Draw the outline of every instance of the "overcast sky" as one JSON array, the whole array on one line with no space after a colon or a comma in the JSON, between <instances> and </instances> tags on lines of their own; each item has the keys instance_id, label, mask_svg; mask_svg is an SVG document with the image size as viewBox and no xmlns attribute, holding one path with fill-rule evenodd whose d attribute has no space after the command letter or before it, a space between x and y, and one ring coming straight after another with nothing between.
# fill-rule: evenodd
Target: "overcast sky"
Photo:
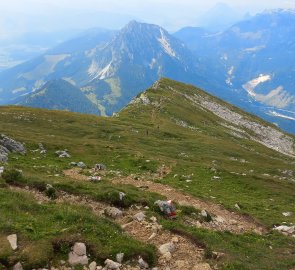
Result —
<instances>
[{"instance_id":1,"label":"overcast sky","mask_svg":"<svg viewBox=\"0 0 295 270\"><path fill-rule=\"evenodd\" d=\"M172 31L188 25L197 26L201 23L202 16L219 2L225 3L235 10L244 14L247 12L254 13L262 11L266 9L283 8L291 8L295 9L295 0L224 0L220 1L210 0L203 1L199 0L0 0L0 38L8 37L12 35L16 35L23 32L40 30L43 31L52 31L70 29L83 29L92 27L115 28L120 28L127 22L132 19L158 24Z\"/></svg>"}]
</instances>

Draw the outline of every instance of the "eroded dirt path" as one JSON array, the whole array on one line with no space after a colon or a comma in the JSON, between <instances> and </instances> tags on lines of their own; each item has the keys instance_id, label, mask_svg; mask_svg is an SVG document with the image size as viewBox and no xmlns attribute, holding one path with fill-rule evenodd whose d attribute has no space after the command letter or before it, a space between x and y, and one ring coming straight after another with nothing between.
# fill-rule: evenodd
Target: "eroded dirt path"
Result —
<instances>
[{"instance_id":1,"label":"eroded dirt path","mask_svg":"<svg viewBox=\"0 0 295 270\"><path fill-rule=\"evenodd\" d=\"M205 210L215 217L212 222L205 222L201 223L193 219L187 221L190 225L221 231L229 231L238 234L248 232L252 232L262 234L268 231L251 217L227 210L220 205L193 197L182 192L172 187L163 184L148 180L135 180L132 176L126 177L115 177L110 181L114 184L129 184L139 188L143 187L149 191L157 193L166 197L182 205L192 206L201 210ZM64 170L65 175L74 179L82 181L89 181L87 176L81 174L79 169Z\"/></svg>"},{"instance_id":2,"label":"eroded dirt path","mask_svg":"<svg viewBox=\"0 0 295 270\"><path fill-rule=\"evenodd\" d=\"M192 206L198 209L203 210L203 209L216 216L213 222L205 222L201 224L198 222L191 220L192 223L199 227L203 227L216 230L226 231L230 231L234 233L254 232L260 234L266 232L265 228L250 217L245 216L228 210L219 205L199 199L183 193L179 191L174 188L162 184L147 180L136 180L131 177L126 177L124 178L115 178L111 181L114 183L121 184L128 184L133 185L139 188L144 187L151 191L162 195L182 205Z\"/></svg>"},{"instance_id":3,"label":"eroded dirt path","mask_svg":"<svg viewBox=\"0 0 295 270\"><path fill-rule=\"evenodd\" d=\"M157 255L158 261L158 270L168 270L166 269L181 270L185 269L192 270L211 270L210 265L204 262L204 250L198 246L194 242L187 238L163 229L157 222L156 218L146 219L139 221L134 219L134 215L145 210L143 209L137 209L141 206L136 207L131 207L123 212L123 216L113 220L121 225L122 229L128 234L139 241L152 244L158 248L162 245L172 242L175 248L170 257L168 254L163 255L158 249ZM95 215L100 216L105 216L104 211L110 205L92 200L83 196L72 195L62 191L59 191L58 198L53 202L58 203L67 203L75 205L90 207ZM20 192L24 192L31 195L40 203L47 203L51 201L49 198L39 191L32 189L10 186L10 189ZM120 269L125 270L139 270L139 267L132 267L124 264Z\"/></svg>"}]
</instances>

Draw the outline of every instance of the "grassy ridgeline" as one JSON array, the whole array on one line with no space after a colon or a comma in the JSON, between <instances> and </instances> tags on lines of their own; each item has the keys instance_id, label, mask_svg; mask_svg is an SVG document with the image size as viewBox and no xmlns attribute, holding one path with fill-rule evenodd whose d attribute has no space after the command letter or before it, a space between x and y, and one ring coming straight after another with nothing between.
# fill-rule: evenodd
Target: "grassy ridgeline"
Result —
<instances>
[{"instance_id":1,"label":"grassy ridgeline","mask_svg":"<svg viewBox=\"0 0 295 270\"><path fill-rule=\"evenodd\" d=\"M281 213L289 211L295 213L294 202L295 193L292 178L283 172L294 170L294 160L265 147L255 141L234 137L215 115L195 106L170 91L169 86L190 93L205 94L195 88L163 79L162 86L155 90L148 91L147 95L151 102L158 102L159 106L136 104L131 105L121 112L119 117L109 118L90 116L58 111L52 111L15 107L0 107L0 117L1 132L25 143L29 151L26 156L10 155L9 167L23 170L25 178L24 184L33 187L52 183L54 188L78 195L86 195L95 200L116 203L117 192L122 191L129 195L125 208L135 203L151 206L150 215L159 215L152 209L152 203L160 196L129 186L111 184L108 180L116 175L111 173L104 177L102 183L78 182L63 176L62 171L69 168L69 161L83 161L90 167L97 163L105 163L109 171L119 171L122 176L133 174L149 180L163 163L169 169L169 173L157 181L173 186L194 196L218 203L233 211L239 211L233 207L237 202L241 207L240 212L251 216L269 228L282 222L295 223L294 216L284 217ZM127 238L114 223L104 219L97 219L89 210L67 205L60 206L53 203L39 205L25 195L9 191L2 179L0 200L1 204L1 238L10 233L19 232L22 245L39 250L40 255L32 259L22 252L12 254L4 245L0 250L0 263L24 258L29 268L39 261L43 262L53 257L64 256L62 252L54 250L54 244L57 238L69 243L77 235L90 243L94 251L91 255L99 259L111 256L122 250L131 256L143 253L149 261L154 261L154 248ZM221 261L211 263L223 265L225 269L291 269L295 265L293 254L294 240L274 233L265 236L251 235L238 236L228 233L220 233L187 227L181 217L177 222L161 221L165 227L171 230L180 230L196 238L209 248L227 254ZM72 156L68 159L59 159L53 152L67 148ZM47 156L33 151L41 141L47 150ZM176 120L181 120L193 128L181 126ZM247 117L265 124L266 123L245 113ZM99 231L107 231L105 235L100 236ZM221 180L213 180L213 176L218 176ZM132 243L126 247L125 241ZM81 220L81 224L74 221Z\"/></svg>"}]
</instances>

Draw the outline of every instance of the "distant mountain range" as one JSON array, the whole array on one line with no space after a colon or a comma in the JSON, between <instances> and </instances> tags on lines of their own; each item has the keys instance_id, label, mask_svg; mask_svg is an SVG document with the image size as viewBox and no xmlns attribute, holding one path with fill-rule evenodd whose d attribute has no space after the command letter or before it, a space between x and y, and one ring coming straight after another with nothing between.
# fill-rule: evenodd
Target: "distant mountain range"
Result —
<instances>
[{"instance_id":1,"label":"distant mountain range","mask_svg":"<svg viewBox=\"0 0 295 270\"><path fill-rule=\"evenodd\" d=\"M0 85L2 89L1 99L5 102L9 101L15 103L41 107L40 100L36 105L30 95L35 96L35 92L48 81L62 79L71 83L75 86L81 88L82 93L97 107L97 114L110 115L129 103L131 99L161 77L169 77L181 81L204 85L205 77L201 77L199 70L204 69L190 50L181 42L159 26L132 21L119 32L108 31L88 32L84 35L68 42L62 44L43 55L30 61L3 72L0 75Z\"/></svg>"},{"instance_id":2,"label":"distant mountain range","mask_svg":"<svg viewBox=\"0 0 295 270\"><path fill-rule=\"evenodd\" d=\"M62 31L44 32L38 31L25 33L15 37L10 37L4 38L0 36L0 71L10 68L19 64L27 61L44 53L49 49L78 35L82 31L76 30L70 30L66 31Z\"/></svg>"},{"instance_id":3,"label":"distant mountain range","mask_svg":"<svg viewBox=\"0 0 295 270\"><path fill-rule=\"evenodd\" d=\"M213 94L279 125L287 131L295 132L295 95L294 91L295 53L295 13L291 11L279 10L263 13L234 25L222 33L211 33L199 28L185 28L172 35L159 26L132 21L120 31L91 30L72 40L65 42L34 59L0 73L0 104L12 103L36 107L63 109L102 115L111 115L125 106L136 95L161 77L167 77L180 81L196 85ZM70 90L74 93L65 103L62 99L70 94Z\"/></svg>"},{"instance_id":4,"label":"distant mountain range","mask_svg":"<svg viewBox=\"0 0 295 270\"><path fill-rule=\"evenodd\" d=\"M194 53L214 68L218 70L223 77L219 85L227 86L229 91L224 95L213 89L213 93L231 102L235 95L239 97L239 102L233 102L245 109L261 116L269 121L277 123L283 128L295 133L295 83L294 79L295 65L295 12L290 10L276 10L274 11L268 11L234 25L224 32L212 34L207 32L203 29L197 28L183 28L174 35L184 42Z\"/></svg>"}]
</instances>

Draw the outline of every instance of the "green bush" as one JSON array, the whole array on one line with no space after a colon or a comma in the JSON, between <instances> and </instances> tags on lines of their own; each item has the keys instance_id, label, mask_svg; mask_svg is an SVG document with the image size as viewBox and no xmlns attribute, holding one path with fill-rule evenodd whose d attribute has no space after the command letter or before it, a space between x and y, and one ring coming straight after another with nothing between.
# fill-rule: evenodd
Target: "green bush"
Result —
<instances>
[{"instance_id":1,"label":"green bush","mask_svg":"<svg viewBox=\"0 0 295 270\"><path fill-rule=\"evenodd\" d=\"M204 257L207 259L213 259L214 257L214 255L212 249L210 247L206 247L204 251Z\"/></svg>"},{"instance_id":2,"label":"green bush","mask_svg":"<svg viewBox=\"0 0 295 270\"><path fill-rule=\"evenodd\" d=\"M19 170L13 169L7 169L9 170L4 170L3 174L2 172L2 177L6 182L7 184L11 184L15 185L17 184L21 184L25 183L25 180L22 174Z\"/></svg>"},{"instance_id":3,"label":"green bush","mask_svg":"<svg viewBox=\"0 0 295 270\"><path fill-rule=\"evenodd\" d=\"M57 198L57 194L56 189L52 187L48 187L45 192L46 196L50 198L51 199L55 199Z\"/></svg>"}]
</instances>

